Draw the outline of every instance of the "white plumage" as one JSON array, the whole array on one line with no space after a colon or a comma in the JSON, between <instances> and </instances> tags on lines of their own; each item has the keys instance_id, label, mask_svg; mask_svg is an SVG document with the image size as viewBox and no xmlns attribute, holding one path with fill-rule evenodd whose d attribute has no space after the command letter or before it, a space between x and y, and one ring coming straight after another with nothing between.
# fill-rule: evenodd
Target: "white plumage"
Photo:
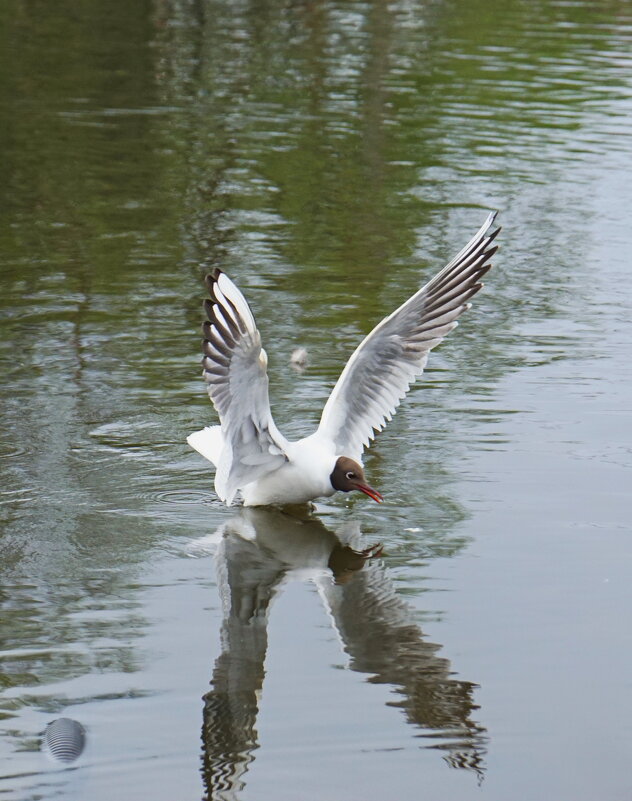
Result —
<instances>
[{"instance_id":1,"label":"white plumage","mask_svg":"<svg viewBox=\"0 0 632 801\"><path fill-rule=\"evenodd\" d=\"M380 501L381 496L365 484L361 466L361 454L394 413L413 381L423 372L430 351L457 325L457 319L470 305L468 301L481 287L480 279L491 266L490 259L497 249L493 242L500 229L489 232L496 215L491 213L479 231L454 259L398 309L379 323L354 351L325 405L318 429L311 436L291 443L279 432L271 416L268 394L267 360L253 314L239 289L220 269L206 277L211 299L204 302L206 311L203 372L210 396L222 423L193 433L186 439L192 447L216 466L215 488L219 497L229 505L240 490L245 505L300 503L332 494L338 489L359 489Z\"/></svg>"}]
</instances>

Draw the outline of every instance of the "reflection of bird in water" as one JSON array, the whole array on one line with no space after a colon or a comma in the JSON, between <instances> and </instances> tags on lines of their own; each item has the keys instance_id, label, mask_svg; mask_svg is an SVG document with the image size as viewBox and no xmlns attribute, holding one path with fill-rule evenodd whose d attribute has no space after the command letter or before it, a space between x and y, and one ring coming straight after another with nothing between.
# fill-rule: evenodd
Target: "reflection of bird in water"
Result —
<instances>
[{"instance_id":1,"label":"reflection of bird in water","mask_svg":"<svg viewBox=\"0 0 632 801\"><path fill-rule=\"evenodd\" d=\"M272 509L243 509L238 516L223 526L217 557L220 590L224 611L221 635L222 651L215 664L209 692L204 696L203 729L203 772L208 801L230 801L243 786L243 778L258 746L256 723L267 645L267 621L271 600L294 571L315 582L339 634L353 670L371 675L370 681L393 685L402 698L393 705L404 709L408 722L427 731L446 753L446 760L455 767L470 768L482 776L482 760L485 750L485 730L469 718L476 707L472 698L475 685L454 678L448 660L437 655L440 646L426 641L413 618L413 611L397 594L382 563L370 559L380 553L380 545L358 551L359 527L348 523L336 535L315 518L300 518Z\"/></svg>"},{"instance_id":2,"label":"reflection of bird in water","mask_svg":"<svg viewBox=\"0 0 632 801\"><path fill-rule=\"evenodd\" d=\"M267 359L252 311L240 290L223 272L216 270L205 279L210 296L205 305L203 373L211 399L222 423L193 433L187 439L190 445L216 466L215 491L229 505L240 491L246 506L303 503L338 492L361 491L380 503L383 496L366 482L361 462L363 450L392 417L414 380L423 372L430 352L457 325L458 319L482 286L481 279L491 267L490 260L497 249L493 242L500 229L490 231L496 215L491 213L479 231L447 266L390 315L380 322L356 349L346 365L323 410L318 429L310 436L291 443L279 432L272 418L268 394Z\"/></svg>"}]
</instances>

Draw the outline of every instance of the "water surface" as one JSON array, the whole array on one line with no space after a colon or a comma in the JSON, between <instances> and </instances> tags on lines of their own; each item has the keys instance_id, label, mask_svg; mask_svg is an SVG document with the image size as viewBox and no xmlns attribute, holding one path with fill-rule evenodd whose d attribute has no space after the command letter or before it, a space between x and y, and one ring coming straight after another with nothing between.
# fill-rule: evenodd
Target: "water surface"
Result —
<instances>
[{"instance_id":1,"label":"water surface","mask_svg":"<svg viewBox=\"0 0 632 801\"><path fill-rule=\"evenodd\" d=\"M2 210L0 580L0 792L3 798L309 799L443 798L451 799L622 798L630 796L630 537L631 398L630 326L632 15L624 2L246 2L155 2L3 5L1 206ZM342 366L360 338L462 247L491 209L500 209L502 250L473 309L432 358L429 370L365 458L368 475L388 501L379 507L363 497L328 499L308 518L222 507L213 494L211 472L185 444L187 433L214 419L199 373L202 274L218 265L244 289L255 310L270 362L271 397L277 424L289 438L309 433ZM41 733L58 716L78 720L86 729L86 749L70 767L56 764L40 749ZM309 350L308 370L292 371L288 357L297 345ZM360 552L381 543L382 555L367 559Z\"/></svg>"}]
</instances>

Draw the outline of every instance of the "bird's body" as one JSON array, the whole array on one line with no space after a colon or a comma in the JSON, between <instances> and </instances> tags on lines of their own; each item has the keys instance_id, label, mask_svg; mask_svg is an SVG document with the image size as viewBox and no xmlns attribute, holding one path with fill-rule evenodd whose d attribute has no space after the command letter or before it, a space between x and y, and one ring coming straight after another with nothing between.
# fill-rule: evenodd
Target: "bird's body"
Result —
<instances>
[{"instance_id":1,"label":"bird's body","mask_svg":"<svg viewBox=\"0 0 632 801\"><path fill-rule=\"evenodd\" d=\"M220 498L229 505L239 491L246 506L296 504L331 495L336 491L360 490L379 502L383 497L366 483L361 462L363 450L390 419L415 378L423 372L430 351L456 324L461 313L470 306L468 301L481 287L480 279L490 267L489 260L497 248L491 245L500 228L488 233L496 215L491 215L473 239L442 271L372 330L351 356L325 406L318 429L308 437L291 443L278 431L271 415L268 396L267 359L251 310L241 292L225 274L218 270L206 277L211 299L204 302L208 319L204 326L204 377L222 426L211 426L188 436L188 443L216 466L215 489Z\"/></svg>"},{"instance_id":2,"label":"bird's body","mask_svg":"<svg viewBox=\"0 0 632 801\"><path fill-rule=\"evenodd\" d=\"M242 488L242 494L245 505L252 506L289 503L294 504L304 503L319 497L327 497L333 495L335 491L330 479L337 458L333 444L314 434L295 442L288 442L286 452L288 459L279 469Z\"/></svg>"}]
</instances>

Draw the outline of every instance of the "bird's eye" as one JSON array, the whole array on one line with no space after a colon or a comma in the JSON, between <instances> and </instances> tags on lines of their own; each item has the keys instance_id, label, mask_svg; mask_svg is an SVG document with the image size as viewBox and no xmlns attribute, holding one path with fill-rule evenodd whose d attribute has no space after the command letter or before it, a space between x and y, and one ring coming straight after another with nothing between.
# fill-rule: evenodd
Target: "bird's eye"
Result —
<instances>
[{"instance_id":1,"label":"bird's eye","mask_svg":"<svg viewBox=\"0 0 632 801\"><path fill-rule=\"evenodd\" d=\"M345 477L349 480L356 478L356 474L354 472L350 471L345 474Z\"/></svg>"}]
</instances>

